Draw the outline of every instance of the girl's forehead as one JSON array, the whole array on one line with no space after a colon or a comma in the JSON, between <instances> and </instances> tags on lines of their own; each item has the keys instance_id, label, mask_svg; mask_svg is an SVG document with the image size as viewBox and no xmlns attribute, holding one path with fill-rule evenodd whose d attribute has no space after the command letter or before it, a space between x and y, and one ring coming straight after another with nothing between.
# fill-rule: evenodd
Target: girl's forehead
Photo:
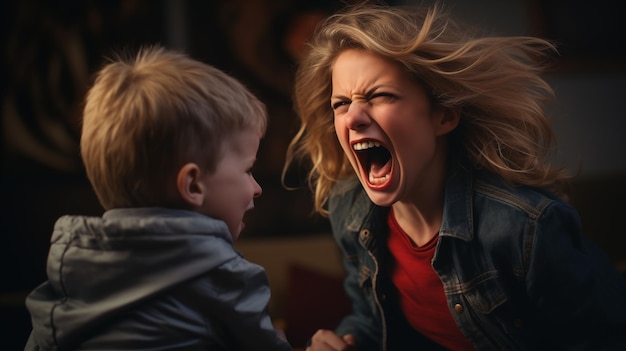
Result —
<instances>
[{"instance_id":1,"label":"girl's forehead","mask_svg":"<svg viewBox=\"0 0 626 351\"><path fill-rule=\"evenodd\" d=\"M409 84L414 83L409 74L406 73L398 63L389 59L360 50L346 50L340 54L334 62L331 74L331 86L333 93L349 94L365 94L373 90L380 88L402 88Z\"/></svg>"}]
</instances>

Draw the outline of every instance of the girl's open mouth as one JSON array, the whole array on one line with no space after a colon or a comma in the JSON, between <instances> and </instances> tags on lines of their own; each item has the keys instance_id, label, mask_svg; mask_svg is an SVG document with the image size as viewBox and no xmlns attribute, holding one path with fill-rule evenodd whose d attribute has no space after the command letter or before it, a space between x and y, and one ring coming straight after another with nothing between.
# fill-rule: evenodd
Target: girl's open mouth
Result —
<instances>
[{"instance_id":1,"label":"girl's open mouth","mask_svg":"<svg viewBox=\"0 0 626 351\"><path fill-rule=\"evenodd\" d=\"M366 176L367 181L371 187L379 189L387 186L391 177L392 165L392 159L389 150L380 143L381 142L370 140L366 140L352 144L353 149L362 169Z\"/></svg>"}]
</instances>

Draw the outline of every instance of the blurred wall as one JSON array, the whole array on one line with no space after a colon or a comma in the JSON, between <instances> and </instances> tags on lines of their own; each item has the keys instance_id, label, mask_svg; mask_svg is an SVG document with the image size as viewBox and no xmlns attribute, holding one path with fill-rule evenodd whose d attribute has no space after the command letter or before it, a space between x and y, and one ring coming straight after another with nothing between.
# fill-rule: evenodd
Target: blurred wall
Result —
<instances>
[{"instance_id":1,"label":"blurred wall","mask_svg":"<svg viewBox=\"0 0 626 351\"><path fill-rule=\"evenodd\" d=\"M623 34L618 1L602 0L591 2L579 0L477 0L471 1L449 0L444 3L457 18L497 35L535 35L554 41L560 53L554 70L545 77L555 90L557 100L551 113L557 135L558 153L555 157L555 162L566 165L570 170L584 178L620 175L626 174L626 157L622 155L626 148L626 115L622 106L626 90L626 38ZM407 1L407 3L422 3L433 4L434 0L418 1Z\"/></svg>"}]
</instances>

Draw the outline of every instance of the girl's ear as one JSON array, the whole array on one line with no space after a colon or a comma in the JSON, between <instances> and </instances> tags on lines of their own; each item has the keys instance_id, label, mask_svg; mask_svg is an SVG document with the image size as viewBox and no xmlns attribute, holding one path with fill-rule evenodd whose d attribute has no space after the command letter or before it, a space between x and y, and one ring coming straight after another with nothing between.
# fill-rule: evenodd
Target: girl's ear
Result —
<instances>
[{"instance_id":1,"label":"girl's ear","mask_svg":"<svg viewBox=\"0 0 626 351\"><path fill-rule=\"evenodd\" d=\"M438 121L436 135L439 136L447 134L453 130L458 126L460 119L460 108L443 108L439 111L436 112L440 114Z\"/></svg>"},{"instance_id":2,"label":"girl's ear","mask_svg":"<svg viewBox=\"0 0 626 351\"><path fill-rule=\"evenodd\" d=\"M184 202L194 207L200 207L204 201L204 187L201 181L201 172L196 163L187 163L181 167L178 173L176 181L178 191Z\"/></svg>"}]
</instances>

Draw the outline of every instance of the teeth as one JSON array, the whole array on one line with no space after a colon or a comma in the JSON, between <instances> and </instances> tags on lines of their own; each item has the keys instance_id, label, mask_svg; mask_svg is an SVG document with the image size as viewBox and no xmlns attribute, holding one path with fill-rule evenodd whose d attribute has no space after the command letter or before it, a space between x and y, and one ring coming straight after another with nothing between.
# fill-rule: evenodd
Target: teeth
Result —
<instances>
[{"instance_id":1,"label":"teeth","mask_svg":"<svg viewBox=\"0 0 626 351\"><path fill-rule=\"evenodd\" d=\"M367 141L365 142L356 143L353 145L353 149L357 151L364 150L375 147L380 147L381 144L378 142Z\"/></svg>"},{"instance_id":2,"label":"teeth","mask_svg":"<svg viewBox=\"0 0 626 351\"><path fill-rule=\"evenodd\" d=\"M356 143L352 146L355 151L360 151L370 149L376 147L380 147L382 143L375 141L364 141ZM374 185L381 184L388 181L390 177L389 173L381 177L374 177L372 173L369 173L369 183Z\"/></svg>"},{"instance_id":3,"label":"teeth","mask_svg":"<svg viewBox=\"0 0 626 351\"><path fill-rule=\"evenodd\" d=\"M369 182L374 185L383 183L385 182L389 179L390 175L389 173L382 177L377 177L379 178L374 177L370 172L369 177Z\"/></svg>"}]
</instances>

